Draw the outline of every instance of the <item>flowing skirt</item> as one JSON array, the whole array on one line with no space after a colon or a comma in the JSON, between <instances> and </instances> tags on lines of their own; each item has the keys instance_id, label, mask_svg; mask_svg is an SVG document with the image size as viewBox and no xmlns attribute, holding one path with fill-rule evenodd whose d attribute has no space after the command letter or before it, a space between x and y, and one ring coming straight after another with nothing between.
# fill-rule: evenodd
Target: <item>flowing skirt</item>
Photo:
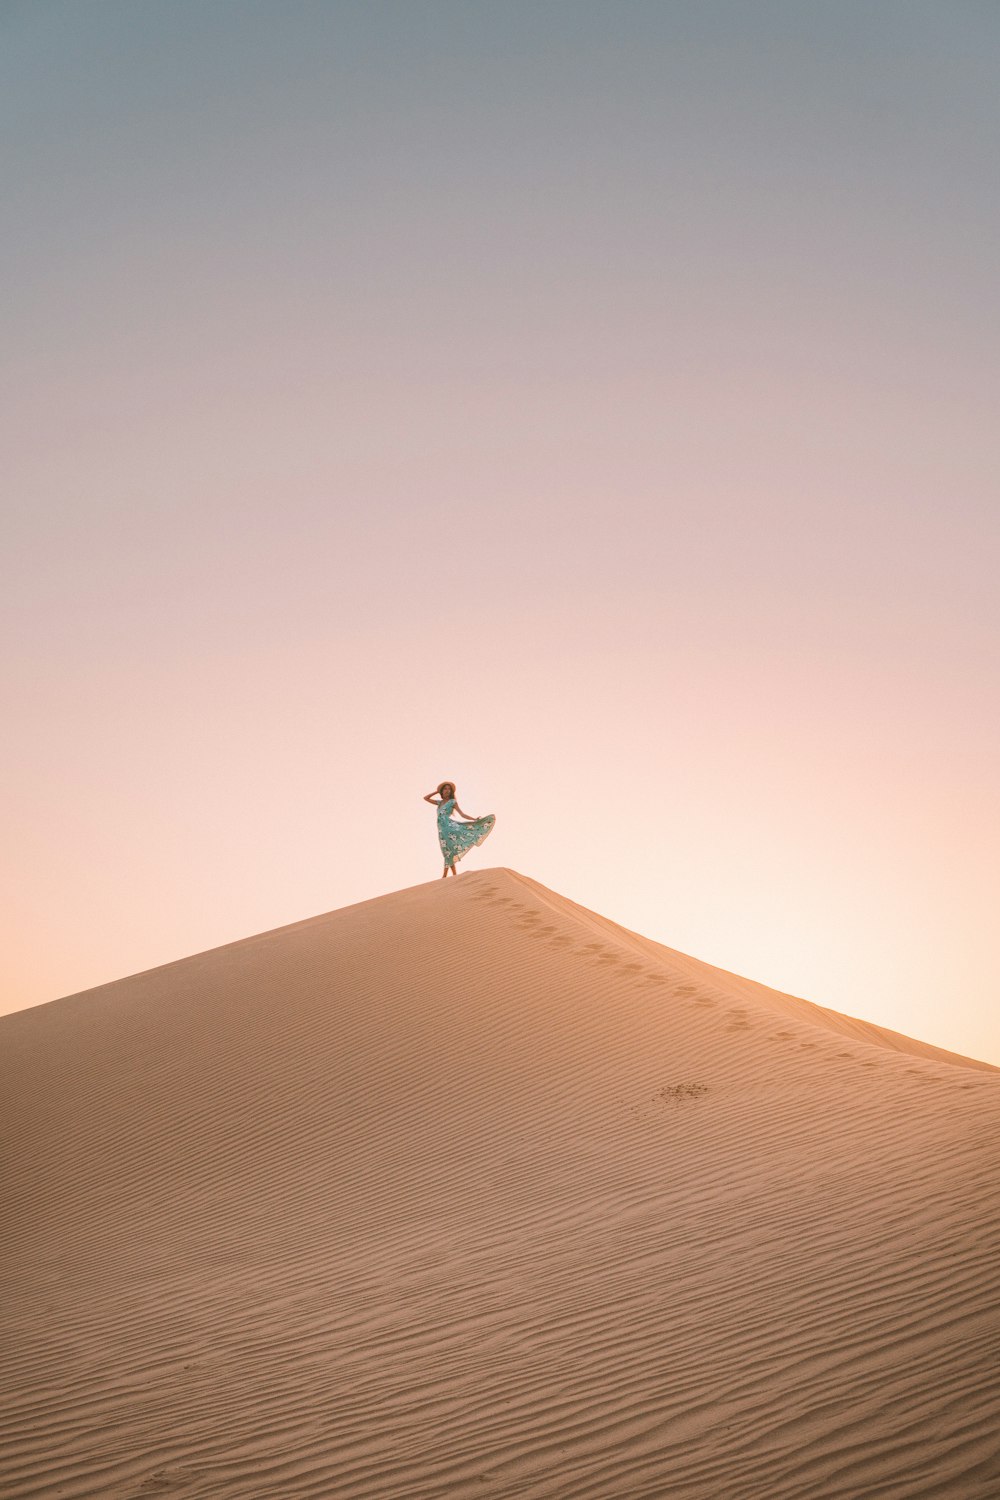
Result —
<instances>
[{"instance_id":1,"label":"flowing skirt","mask_svg":"<svg viewBox=\"0 0 1000 1500\"><path fill-rule=\"evenodd\" d=\"M451 868L472 849L482 843L493 829L496 815L490 814L467 823L455 821L450 818L439 818L438 823L439 842L445 862Z\"/></svg>"}]
</instances>

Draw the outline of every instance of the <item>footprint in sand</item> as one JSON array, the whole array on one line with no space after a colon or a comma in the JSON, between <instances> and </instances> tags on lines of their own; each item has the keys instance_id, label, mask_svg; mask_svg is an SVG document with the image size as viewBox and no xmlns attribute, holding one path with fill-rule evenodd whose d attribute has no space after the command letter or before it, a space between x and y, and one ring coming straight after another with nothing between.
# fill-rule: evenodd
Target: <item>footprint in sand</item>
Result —
<instances>
[{"instance_id":1,"label":"footprint in sand","mask_svg":"<svg viewBox=\"0 0 1000 1500\"><path fill-rule=\"evenodd\" d=\"M174 1467L157 1470L140 1483L139 1495L163 1494L184 1487L194 1476L196 1471L188 1467Z\"/></svg>"},{"instance_id":2,"label":"footprint in sand","mask_svg":"<svg viewBox=\"0 0 1000 1500\"><path fill-rule=\"evenodd\" d=\"M700 1083L682 1083L664 1087L660 1089L655 1097L665 1102L679 1103L685 1100L701 1097L709 1091L708 1085Z\"/></svg>"}]
</instances>

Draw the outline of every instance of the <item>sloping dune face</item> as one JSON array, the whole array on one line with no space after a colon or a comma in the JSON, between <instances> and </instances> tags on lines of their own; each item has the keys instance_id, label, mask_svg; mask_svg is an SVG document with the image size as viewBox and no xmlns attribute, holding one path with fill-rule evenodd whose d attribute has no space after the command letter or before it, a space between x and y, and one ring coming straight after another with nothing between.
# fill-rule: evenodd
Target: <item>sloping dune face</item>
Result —
<instances>
[{"instance_id":1,"label":"sloping dune face","mask_svg":"<svg viewBox=\"0 0 1000 1500\"><path fill-rule=\"evenodd\" d=\"M12 1497L568 1497L779 1500L783 1497L996 1497L1000 1492L1000 1073L758 987L630 934L508 870L482 870L343 910L1 1020L4 1172L0 1494Z\"/></svg>"}]
</instances>

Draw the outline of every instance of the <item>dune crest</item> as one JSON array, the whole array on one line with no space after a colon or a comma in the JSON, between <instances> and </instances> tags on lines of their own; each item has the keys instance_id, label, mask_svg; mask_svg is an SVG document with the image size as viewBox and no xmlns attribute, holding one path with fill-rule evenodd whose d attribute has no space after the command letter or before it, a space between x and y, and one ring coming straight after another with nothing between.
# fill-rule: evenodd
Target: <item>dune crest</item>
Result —
<instances>
[{"instance_id":1,"label":"dune crest","mask_svg":"<svg viewBox=\"0 0 1000 1500\"><path fill-rule=\"evenodd\" d=\"M941 1496L991 1499L1000 1493L997 1350L1000 1333L1000 1071L725 973L625 930L510 870L489 869L410 888L0 1019L4 1199L0 1269L5 1354L0 1371L0 1495L14 1497L373 1497L680 1497L719 1500Z\"/></svg>"}]
</instances>

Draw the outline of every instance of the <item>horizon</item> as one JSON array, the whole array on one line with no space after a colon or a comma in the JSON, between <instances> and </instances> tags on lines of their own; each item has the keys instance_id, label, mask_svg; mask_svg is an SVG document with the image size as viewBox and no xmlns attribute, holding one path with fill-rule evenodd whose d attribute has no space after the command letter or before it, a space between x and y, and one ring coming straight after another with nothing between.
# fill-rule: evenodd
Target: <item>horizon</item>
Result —
<instances>
[{"instance_id":1,"label":"horizon","mask_svg":"<svg viewBox=\"0 0 1000 1500\"><path fill-rule=\"evenodd\" d=\"M15 1015L42 1005L68 1000L84 999L95 991L110 988L192 960L218 953L228 948L238 948L259 938L276 936L319 923L342 912L390 901L395 897L428 887L451 889L453 882L443 882L439 876L398 890L360 899L329 911L316 913L272 928L268 928L217 944L212 947L181 955L160 965L118 976L84 990L70 993L12 1011L0 1013L0 1021L7 1015ZM693 962L699 967L733 979L744 980L782 997L814 1004L808 996L794 996L764 984L750 975L741 975L693 954L684 953L621 924L613 923L616 928L628 936L655 942L670 954ZM556 891L513 867L494 865L461 872L485 876L500 874L511 875L535 889L561 900L573 900L564 893ZM927 1039L896 1032L890 1028L878 1027L883 1033L935 1047ZM957 1061L980 1062L999 1069L998 1065L960 1053L953 1053ZM833 1012L847 1020L873 1024L867 1016ZM602 914L581 906L581 912L611 921ZM951 1049L938 1049L946 1053Z\"/></svg>"},{"instance_id":2,"label":"horizon","mask_svg":"<svg viewBox=\"0 0 1000 1500\"><path fill-rule=\"evenodd\" d=\"M1000 1065L1000 958L992 936L1000 894L1000 635L996 417L1000 13L921 0L672 4L516 3L494 10L455 0L296 5L54 1L0 16L0 161L10 228L0 249L8 296L4 317L6 500L0 520L7 732L0 760L5 847L0 1014L21 1010L436 878L441 862L424 792L448 776L472 814L496 813L496 829L462 868L513 867L606 918L703 962L945 1049Z\"/></svg>"}]
</instances>

